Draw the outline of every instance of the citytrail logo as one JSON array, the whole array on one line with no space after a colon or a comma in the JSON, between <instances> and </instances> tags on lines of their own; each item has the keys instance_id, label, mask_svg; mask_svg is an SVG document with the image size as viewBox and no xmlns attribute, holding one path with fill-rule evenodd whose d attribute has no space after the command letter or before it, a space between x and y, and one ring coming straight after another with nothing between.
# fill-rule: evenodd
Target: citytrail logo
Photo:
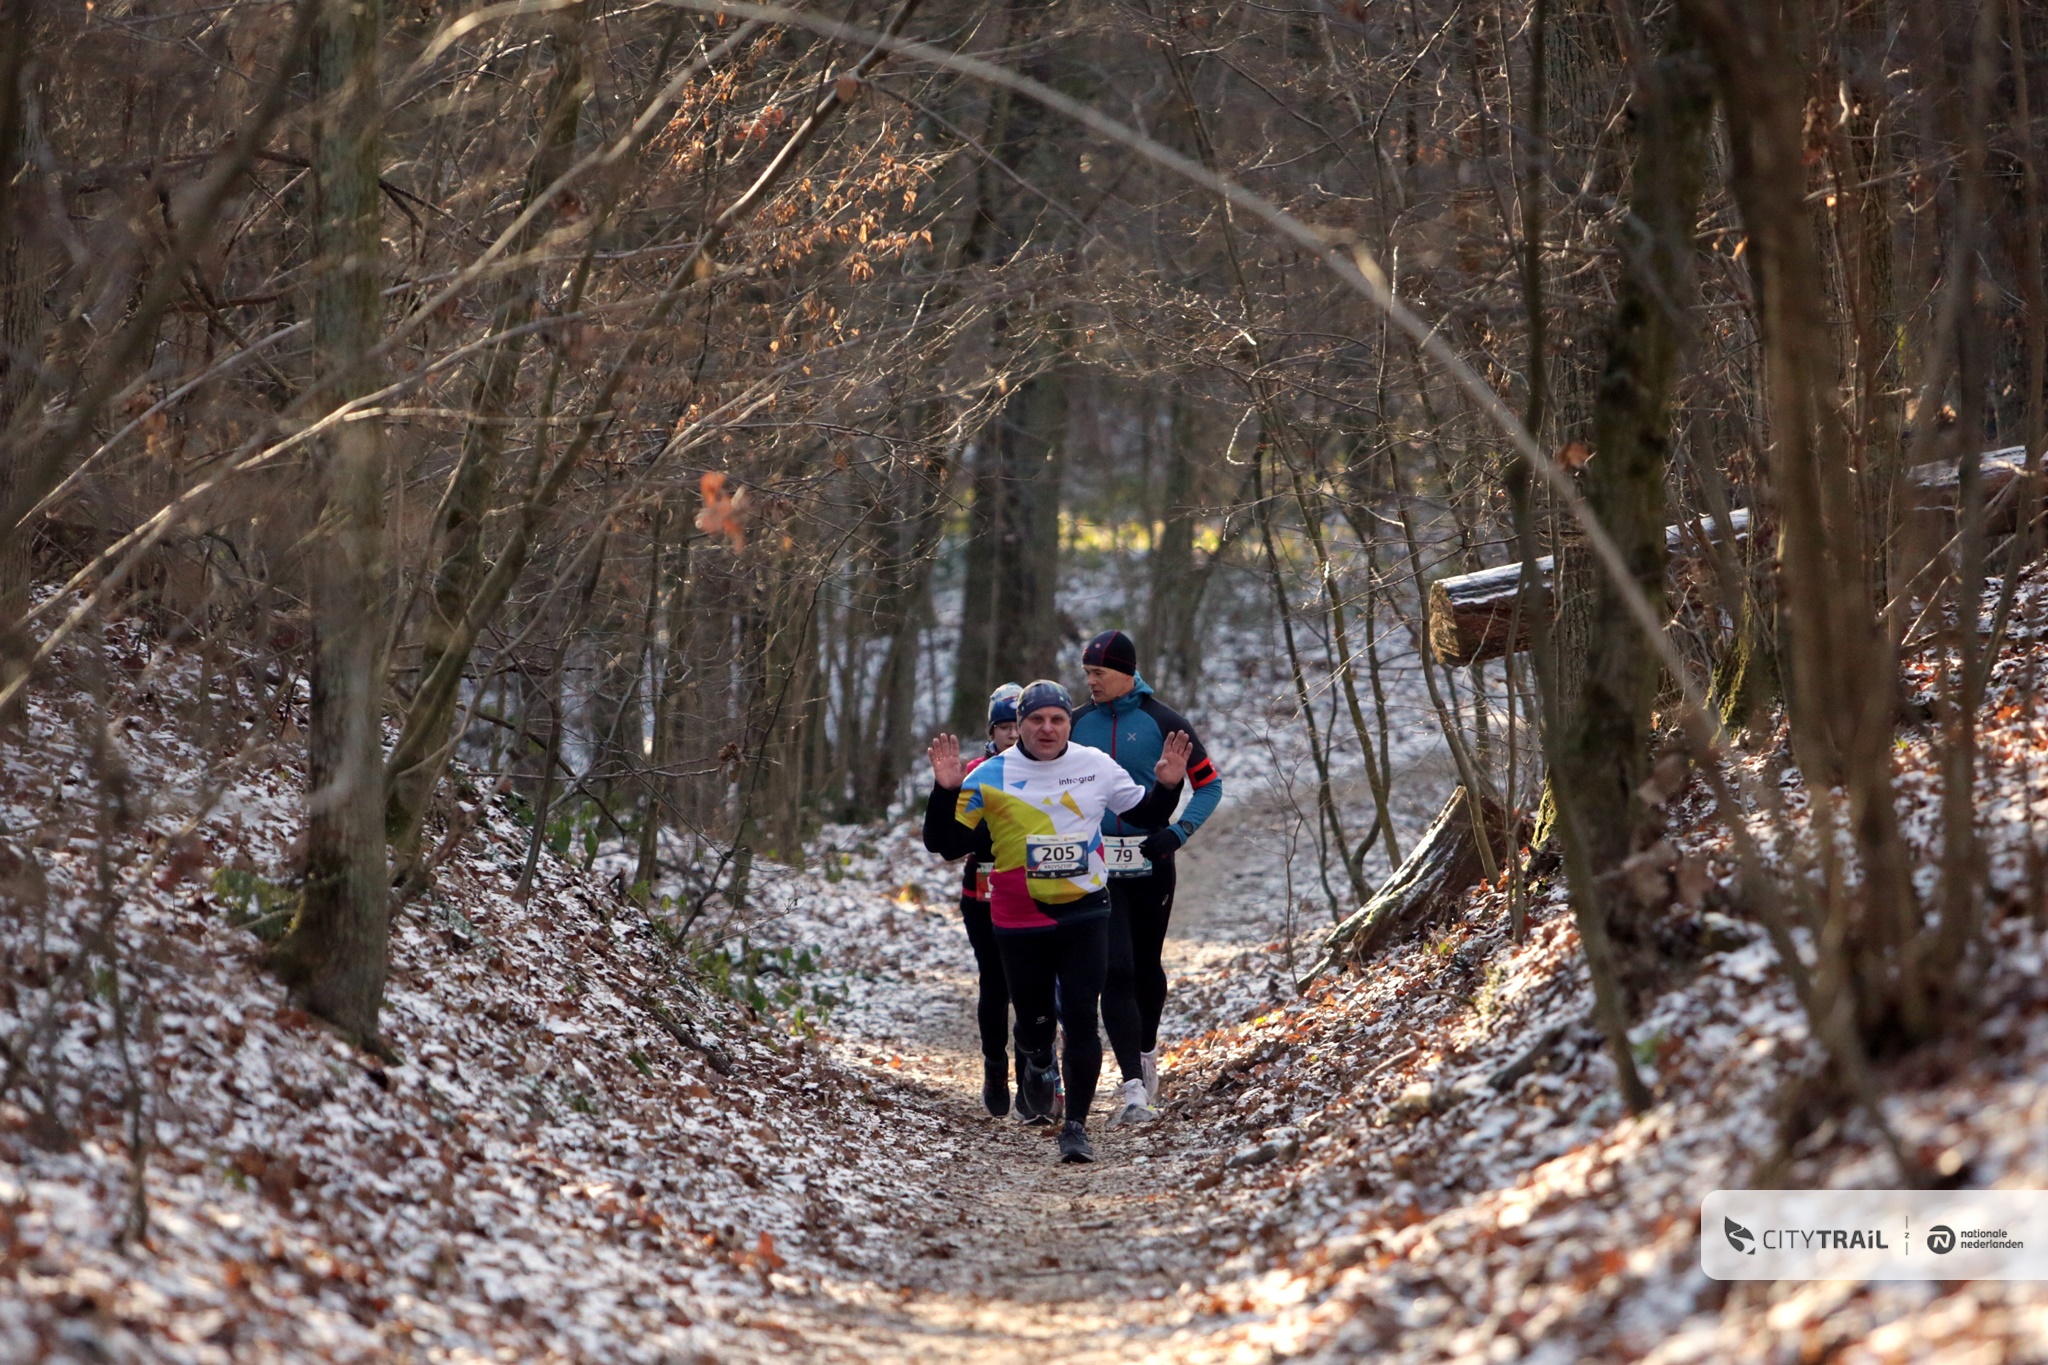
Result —
<instances>
[{"instance_id":1,"label":"citytrail logo","mask_svg":"<svg viewBox=\"0 0 2048 1365\"><path fill-rule=\"evenodd\" d=\"M1763 1249L1774 1252L1807 1252L1837 1250L1892 1250L1882 1229L1869 1227L1851 1229L1781 1227L1765 1229L1761 1239Z\"/></svg>"},{"instance_id":2,"label":"citytrail logo","mask_svg":"<svg viewBox=\"0 0 2048 1365\"><path fill-rule=\"evenodd\" d=\"M1936 1278L2048 1282L2048 1188L1996 1190L1720 1190L1701 1199L1697 1246L1702 1272L1722 1281L1814 1280L1905 1281Z\"/></svg>"}]
</instances>

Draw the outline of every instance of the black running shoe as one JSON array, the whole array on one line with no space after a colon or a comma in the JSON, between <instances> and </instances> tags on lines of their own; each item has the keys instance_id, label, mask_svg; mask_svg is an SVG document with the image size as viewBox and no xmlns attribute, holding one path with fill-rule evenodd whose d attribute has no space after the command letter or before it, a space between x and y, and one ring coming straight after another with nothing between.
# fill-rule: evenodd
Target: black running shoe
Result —
<instances>
[{"instance_id":1,"label":"black running shoe","mask_svg":"<svg viewBox=\"0 0 2048 1365\"><path fill-rule=\"evenodd\" d=\"M1007 1058L984 1058L984 1079L983 1098L986 1109L992 1116L1000 1118L1008 1114L1011 1106Z\"/></svg>"},{"instance_id":2,"label":"black running shoe","mask_svg":"<svg viewBox=\"0 0 2048 1365\"><path fill-rule=\"evenodd\" d=\"M1029 1124L1042 1124L1051 1121L1056 1076L1049 1056L1042 1061L1028 1057L1021 1059L1017 1095L1017 1112L1020 1119Z\"/></svg>"},{"instance_id":3,"label":"black running shoe","mask_svg":"<svg viewBox=\"0 0 2048 1365\"><path fill-rule=\"evenodd\" d=\"M1095 1159L1095 1151L1082 1123L1070 1119L1064 1124L1059 1139L1060 1161L1067 1164L1092 1163Z\"/></svg>"}]
</instances>

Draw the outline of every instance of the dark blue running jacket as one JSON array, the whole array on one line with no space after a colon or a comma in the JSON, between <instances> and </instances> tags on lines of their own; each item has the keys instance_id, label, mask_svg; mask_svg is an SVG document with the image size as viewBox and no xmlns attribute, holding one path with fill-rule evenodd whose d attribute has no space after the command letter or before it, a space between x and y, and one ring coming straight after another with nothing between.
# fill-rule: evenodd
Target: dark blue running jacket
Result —
<instances>
[{"instance_id":1,"label":"dark blue running jacket","mask_svg":"<svg viewBox=\"0 0 2048 1365\"><path fill-rule=\"evenodd\" d=\"M1184 844L1217 807L1224 793L1221 777L1191 724L1157 699L1150 686L1139 676L1130 692L1107 704L1088 703L1074 713L1071 740L1109 753L1137 781L1149 789L1156 783L1152 768L1162 755L1165 736L1175 730L1185 730L1192 740L1187 779L1192 794L1179 819L1169 826ZM1105 814L1101 827L1106 834L1150 833L1150 828L1132 825L1113 812Z\"/></svg>"}]
</instances>

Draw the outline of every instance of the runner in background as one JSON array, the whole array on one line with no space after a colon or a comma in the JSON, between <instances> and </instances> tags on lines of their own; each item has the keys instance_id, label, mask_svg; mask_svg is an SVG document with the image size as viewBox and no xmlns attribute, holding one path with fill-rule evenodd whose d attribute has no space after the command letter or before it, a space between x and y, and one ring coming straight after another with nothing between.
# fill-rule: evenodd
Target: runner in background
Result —
<instances>
[{"instance_id":1,"label":"runner in background","mask_svg":"<svg viewBox=\"0 0 2048 1365\"><path fill-rule=\"evenodd\" d=\"M935 785L927 809L952 803L962 824L989 826L996 867L991 879L991 920L1018 1020L1016 1034L1021 1053L1018 1106L1035 1113L1049 1112L1053 1097L1053 1044L1056 1025L1063 1029L1067 1108L1059 1143L1062 1162L1092 1162L1095 1152L1084 1128L1102 1065L1098 1005L1107 962L1108 895L1100 824L1105 811L1120 811L1149 826L1168 820L1179 798L1191 744L1186 734L1167 735L1151 775L1155 784L1149 793L1103 752L1070 742L1071 700L1062 685L1042 679L1027 686L1018 702L1018 745L966 771L953 735L936 735L929 750Z\"/></svg>"},{"instance_id":2,"label":"runner in background","mask_svg":"<svg viewBox=\"0 0 2048 1365\"><path fill-rule=\"evenodd\" d=\"M1162 957L1176 887L1175 855L1216 808L1223 794L1222 780L1189 722L1161 702L1138 674L1135 645L1121 630L1100 633L1085 647L1082 658L1092 701L1073 717L1073 742L1105 751L1137 782L1147 786L1167 735L1183 732L1191 741L1187 775L1193 794L1176 822L1170 808L1154 820L1135 813L1105 813L1102 824L1109 871L1108 963L1101 1014L1124 1080L1111 1126L1158 1118L1158 1030L1169 988Z\"/></svg>"},{"instance_id":3,"label":"runner in background","mask_svg":"<svg viewBox=\"0 0 2048 1365\"><path fill-rule=\"evenodd\" d=\"M977 1022L984 1063L984 1104L991 1116L1002 1117L1011 1111L1007 1033L1009 1023L1009 996L991 924L989 905L989 877L995 865L987 827L968 828L960 823L952 806L936 807L928 801L923 828L923 842L927 850L948 860L965 857L959 909L978 970ZM1015 744L1017 729L1016 700L1023 690L1019 684L1005 683L989 696L987 714L987 740L982 758L992 757ZM1026 1121L1047 1122L1051 1115L1026 1116Z\"/></svg>"}]
</instances>

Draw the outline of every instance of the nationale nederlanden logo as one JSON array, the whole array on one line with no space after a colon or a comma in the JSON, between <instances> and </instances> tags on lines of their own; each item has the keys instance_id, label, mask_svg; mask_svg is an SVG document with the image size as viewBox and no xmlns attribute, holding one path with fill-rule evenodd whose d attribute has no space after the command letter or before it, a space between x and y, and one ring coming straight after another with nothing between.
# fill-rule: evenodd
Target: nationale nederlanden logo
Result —
<instances>
[{"instance_id":1,"label":"nationale nederlanden logo","mask_svg":"<svg viewBox=\"0 0 2048 1365\"><path fill-rule=\"evenodd\" d=\"M1926 1240L1929 1250L1935 1253L1944 1255L1954 1250L1957 1242L1957 1234L1947 1225L1938 1224L1929 1228Z\"/></svg>"},{"instance_id":2,"label":"nationale nederlanden logo","mask_svg":"<svg viewBox=\"0 0 2048 1365\"><path fill-rule=\"evenodd\" d=\"M1750 1230L1732 1219L1724 1219L1724 1232L1729 1242L1736 1251L1750 1255L1756 1255L1755 1236Z\"/></svg>"}]
</instances>

